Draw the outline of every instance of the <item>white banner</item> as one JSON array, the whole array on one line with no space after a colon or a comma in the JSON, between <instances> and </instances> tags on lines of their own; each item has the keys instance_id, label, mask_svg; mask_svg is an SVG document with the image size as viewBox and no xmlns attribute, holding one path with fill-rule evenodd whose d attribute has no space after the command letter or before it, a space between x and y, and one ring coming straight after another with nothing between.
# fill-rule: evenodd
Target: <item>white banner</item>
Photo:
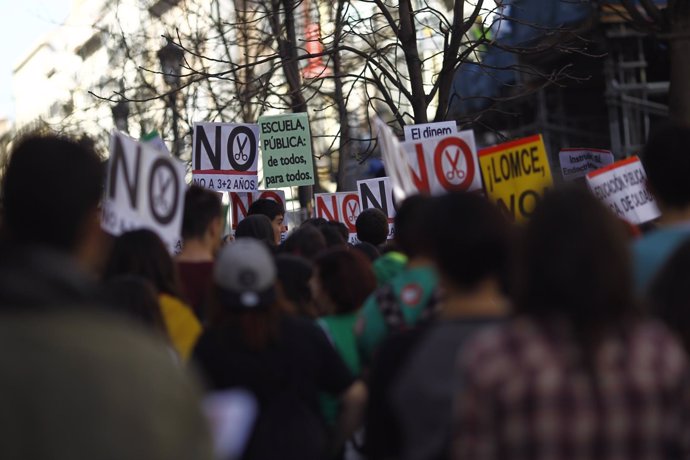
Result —
<instances>
[{"instance_id":1,"label":"white banner","mask_svg":"<svg viewBox=\"0 0 690 460\"><path fill-rule=\"evenodd\" d=\"M660 212L654 199L646 186L646 174L638 157L633 157L620 161L599 170L590 173L586 176L589 187L595 195L607 205L620 217L625 219L633 224L642 224L660 216Z\"/></svg>"},{"instance_id":2,"label":"white banner","mask_svg":"<svg viewBox=\"0 0 690 460\"><path fill-rule=\"evenodd\" d=\"M474 191L482 189L482 182L473 130L466 130L449 136L426 139L418 141L407 141L402 144L406 150L412 182L419 192L438 195L453 191Z\"/></svg>"},{"instance_id":3,"label":"white banner","mask_svg":"<svg viewBox=\"0 0 690 460\"><path fill-rule=\"evenodd\" d=\"M559 158L562 176L566 180L573 180L581 177L585 177L588 173L612 164L615 160L613 155L609 150L589 149L562 149L559 153Z\"/></svg>"},{"instance_id":4,"label":"white banner","mask_svg":"<svg viewBox=\"0 0 690 460\"><path fill-rule=\"evenodd\" d=\"M442 122L431 123L412 125L404 125L404 137L406 141L428 139L428 138L441 137L453 134L457 132L457 124L453 121L446 121Z\"/></svg>"},{"instance_id":5,"label":"white banner","mask_svg":"<svg viewBox=\"0 0 690 460\"><path fill-rule=\"evenodd\" d=\"M401 202L407 197L417 192L409 174L409 167L407 163L407 154L397 137L390 127L377 117L375 123L379 143L386 172L390 178L390 184L392 191L396 199Z\"/></svg>"},{"instance_id":6,"label":"white banner","mask_svg":"<svg viewBox=\"0 0 690 460\"><path fill-rule=\"evenodd\" d=\"M381 177L372 179L357 181L357 185L360 199L360 212L370 208L378 208L387 216L389 225L389 232L388 239L392 239L394 235L394 225L393 221L396 211L394 206L393 193L393 189L390 177Z\"/></svg>"},{"instance_id":7,"label":"white banner","mask_svg":"<svg viewBox=\"0 0 690 460\"><path fill-rule=\"evenodd\" d=\"M111 138L110 155L107 172L107 187L103 206L102 227L106 232L116 236L130 230L145 228L155 231L172 251L180 236L186 186L184 181L185 167L183 163L159 151L149 144L139 142L119 132L113 132Z\"/></svg>"},{"instance_id":8,"label":"white banner","mask_svg":"<svg viewBox=\"0 0 690 460\"><path fill-rule=\"evenodd\" d=\"M192 160L193 184L215 191L253 191L257 189L258 183L257 177L259 128L256 124L210 123L195 123L194 128Z\"/></svg>"},{"instance_id":9,"label":"white banner","mask_svg":"<svg viewBox=\"0 0 690 460\"><path fill-rule=\"evenodd\" d=\"M360 198L358 192L339 192L335 193L325 193L315 194L315 212L316 216L331 221L336 221L345 224L348 229L349 235L348 241L353 244L357 242L356 224L356 220L360 212Z\"/></svg>"},{"instance_id":10,"label":"white banner","mask_svg":"<svg viewBox=\"0 0 690 460\"><path fill-rule=\"evenodd\" d=\"M249 208L253 202L259 199L271 199L282 204L283 208L286 209L286 200L284 190L258 190L251 192L232 192L229 194L230 198L231 218L231 227L233 231L237 228L238 223L246 217Z\"/></svg>"}]
</instances>

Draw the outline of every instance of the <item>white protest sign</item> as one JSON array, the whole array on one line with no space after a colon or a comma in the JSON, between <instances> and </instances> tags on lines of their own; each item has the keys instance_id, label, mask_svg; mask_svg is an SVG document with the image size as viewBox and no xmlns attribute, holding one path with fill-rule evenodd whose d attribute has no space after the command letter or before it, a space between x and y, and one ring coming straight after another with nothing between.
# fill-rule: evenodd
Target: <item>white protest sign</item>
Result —
<instances>
[{"instance_id":1,"label":"white protest sign","mask_svg":"<svg viewBox=\"0 0 690 460\"><path fill-rule=\"evenodd\" d=\"M213 123L194 123L192 163L193 184L216 191L252 191L257 189L258 147L259 132L257 124Z\"/></svg>"},{"instance_id":2,"label":"white protest sign","mask_svg":"<svg viewBox=\"0 0 690 460\"><path fill-rule=\"evenodd\" d=\"M286 207L286 202L284 190L258 190L260 191L246 192L232 192L229 194L230 198L231 220L231 229L234 231L237 227L238 223L246 217L249 209L253 202L259 199L271 199L282 204L284 210Z\"/></svg>"},{"instance_id":3,"label":"white protest sign","mask_svg":"<svg viewBox=\"0 0 690 460\"><path fill-rule=\"evenodd\" d=\"M171 253L180 236L185 190L185 167L183 163L158 151L151 146L137 141L121 133L115 132L111 135L110 158L108 164L106 193L103 206L102 227L106 232L116 236L130 230L141 228L148 228L156 232L167 245Z\"/></svg>"},{"instance_id":4,"label":"white protest sign","mask_svg":"<svg viewBox=\"0 0 690 460\"><path fill-rule=\"evenodd\" d=\"M378 208L387 216L389 225L389 232L388 239L393 238L394 232L394 227L393 220L395 216L396 210L394 206L392 182L389 177L377 178L357 181L357 185L360 199L360 212L370 208Z\"/></svg>"},{"instance_id":5,"label":"white protest sign","mask_svg":"<svg viewBox=\"0 0 690 460\"><path fill-rule=\"evenodd\" d=\"M405 150L401 145L397 137L390 127L380 119L376 118L375 123L380 147L385 168L391 182L392 192L398 201L403 201L406 197L418 193L410 177L409 168L407 161L407 154Z\"/></svg>"},{"instance_id":6,"label":"white protest sign","mask_svg":"<svg viewBox=\"0 0 690 460\"><path fill-rule=\"evenodd\" d=\"M325 193L315 194L315 210L316 216L331 221L335 221L343 223L348 228L349 236L348 241L354 244L357 240L356 235L357 235L355 223L360 211L360 198L358 192L337 192L335 193Z\"/></svg>"},{"instance_id":7,"label":"white protest sign","mask_svg":"<svg viewBox=\"0 0 690 460\"><path fill-rule=\"evenodd\" d=\"M654 199L646 186L647 179L643 166L638 157L634 156L615 163L606 167L590 173L586 176L588 185L592 192L607 205L620 217L633 224L642 224L660 216L660 212Z\"/></svg>"},{"instance_id":8,"label":"white protest sign","mask_svg":"<svg viewBox=\"0 0 690 460\"><path fill-rule=\"evenodd\" d=\"M588 173L612 164L614 161L614 157L611 151L595 149L567 148L559 151L559 159L561 168L562 176L565 180L573 180L581 177L585 177Z\"/></svg>"},{"instance_id":9,"label":"white protest sign","mask_svg":"<svg viewBox=\"0 0 690 460\"><path fill-rule=\"evenodd\" d=\"M158 131L154 131L144 136L140 140L141 142L150 145L155 149L161 153L170 156L171 154L169 150L163 140L157 132Z\"/></svg>"},{"instance_id":10,"label":"white protest sign","mask_svg":"<svg viewBox=\"0 0 690 460\"><path fill-rule=\"evenodd\" d=\"M409 141L402 144L407 152L407 158L412 181L419 192L437 195L453 191L474 191L482 189L482 182L473 130L466 130L452 135L439 138L424 139L419 141Z\"/></svg>"},{"instance_id":11,"label":"white protest sign","mask_svg":"<svg viewBox=\"0 0 690 460\"><path fill-rule=\"evenodd\" d=\"M445 122L428 123L424 124L410 125L404 125L404 137L406 141L415 140L419 140L437 137L441 137L453 134L457 132L457 124L453 121L443 121Z\"/></svg>"}]
</instances>

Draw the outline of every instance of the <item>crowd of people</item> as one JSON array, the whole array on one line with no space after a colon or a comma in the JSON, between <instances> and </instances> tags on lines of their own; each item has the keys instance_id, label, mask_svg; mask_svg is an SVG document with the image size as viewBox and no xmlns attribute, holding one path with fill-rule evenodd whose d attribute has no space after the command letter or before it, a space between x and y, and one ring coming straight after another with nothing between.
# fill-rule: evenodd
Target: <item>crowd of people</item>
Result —
<instances>
[{"instance_id":1,"label":"crowd of people","mask_svg":"<svg viewBox=\"0 0 690 460\"><path fill-rule=\"evenodd\" d=\"M182 228L183 250L173 257L154 230L136 229L112 238L102 232L99 219L105 167L91 144L45 133L17 139L3 178L0 229L0 448L4 459L225 459L663 459L690 458L690 186L689 128L667 126L651 137L643 153L649 186L663 214L659 221L633 232L580 183L560 184L544 195L527 224L517 225L480 194L455 192L435 197L415 195L398 204L394 238L388 241L389 219L376 208L361 212L356 223L359 244L349 244L345 225L312 217L290 232L283 243L285 211L275 200L255 200L232 238L224 238L220 195L191 185L186 193Z\"/></svg>"}]
</instances>

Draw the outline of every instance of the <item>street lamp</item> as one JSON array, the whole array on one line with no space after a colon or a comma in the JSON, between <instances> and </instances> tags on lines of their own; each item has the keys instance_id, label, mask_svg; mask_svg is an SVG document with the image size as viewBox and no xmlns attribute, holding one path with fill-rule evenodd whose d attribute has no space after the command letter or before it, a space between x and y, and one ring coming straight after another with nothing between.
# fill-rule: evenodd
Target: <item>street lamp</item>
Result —
<instances>
[{"instance_id":1,"label":"street lamp","mask_svg":"<svg viewBox=\"0 0 690 460\"><path fill-rule=\"evenodd\" d=\"M168 40L167 44L157 52L157 56L160 62L164 80L166 83L172 87L178 86L180 82L181 70L184 54L183 50Z\"/></svg>"},{"instance_id":2,"label":"street lamp","mask_svg":"<svg viewBox=\"0 0 690 460\"><path fill-rule=\"evenodd\" d=\"M118 103L111 107L112 115L115 127L120 131L128 133L128 126L129 106L127 102L121 99Z\"/></svg>"},{"instance_id":3,"label":"street lamp","mask_svg":"<svg viewBox=\"0 0 690 460\"><path fill-rule=\"evenodd\" d=\"M182 63L184 56L183 50L168 40L167 44L156 53L160 63L164 80L171 90L168 94L168 104L170 107L172 115L173 141L173 150L172 152L175 157L179 157L179 133L178 129L179 121L179 116L176 105L177 89L180 83Z\"/></svg>"}]
</instances>

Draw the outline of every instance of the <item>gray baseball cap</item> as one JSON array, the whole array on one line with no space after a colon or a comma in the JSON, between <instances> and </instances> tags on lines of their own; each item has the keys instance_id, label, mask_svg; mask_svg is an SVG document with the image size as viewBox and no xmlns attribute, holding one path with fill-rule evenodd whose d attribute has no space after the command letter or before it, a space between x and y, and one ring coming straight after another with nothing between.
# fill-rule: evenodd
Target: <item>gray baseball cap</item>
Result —
<instances>
[{"instance_id":1,"label":"gray baseball cap","mask_svg":"<svg viewBox=\"0 0 690 460\"><path fill-rule=\"evenodd\" d=\"M219 299L222 306L229 308L260 308L269 306L276 300L275 285L277 273L275 262L269 250L264 243L252 238L242 238L223 247L218 256L214 266L213 279L218 291Z\"/></svg>"}]
</instances>

